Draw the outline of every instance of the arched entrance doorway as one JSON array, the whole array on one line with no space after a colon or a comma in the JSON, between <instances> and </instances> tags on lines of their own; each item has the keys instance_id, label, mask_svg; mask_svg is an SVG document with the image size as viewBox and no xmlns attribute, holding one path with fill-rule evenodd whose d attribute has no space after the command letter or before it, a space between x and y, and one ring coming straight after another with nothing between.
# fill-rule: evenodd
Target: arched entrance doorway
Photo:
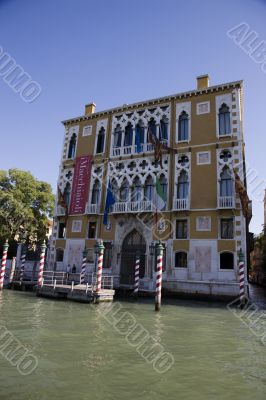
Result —
<instances>
[{"instance_id":1,"label":"arched entrance doorway","mask_svg":"<svg viewBox=\"0 0 266 400\"><path fill-rule=\"evenodd\" d=\"M145 273L145 262L146 244L144 239L142 235L135 229L129 233L125 238L122 245L121 259L120 272L120 284L124 284L131 285L134 283L134 279L135 263L137 251L139 251L140 255L140 278L143 278Z\"/></svg>"}]
</instances>

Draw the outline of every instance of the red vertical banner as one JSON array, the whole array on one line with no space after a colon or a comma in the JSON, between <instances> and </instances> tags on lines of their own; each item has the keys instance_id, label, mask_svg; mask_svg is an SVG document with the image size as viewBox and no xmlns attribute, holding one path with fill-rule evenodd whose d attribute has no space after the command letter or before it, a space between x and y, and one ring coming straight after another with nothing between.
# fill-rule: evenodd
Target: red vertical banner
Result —
<instances>
[{"instance_id":1,"label":"red vertical banner","mask_svg":"<svg viewBox=\"0 0 266 400\"><path fill-rule=\"evenodd\" d=\"M92 160L92 156L85 156L77 157L75 167L73 181L71 196L70 209L69 214L85 214L86 203L88 198L88 193L90 181L91 174Z\"/></svg>"}]
</instances>

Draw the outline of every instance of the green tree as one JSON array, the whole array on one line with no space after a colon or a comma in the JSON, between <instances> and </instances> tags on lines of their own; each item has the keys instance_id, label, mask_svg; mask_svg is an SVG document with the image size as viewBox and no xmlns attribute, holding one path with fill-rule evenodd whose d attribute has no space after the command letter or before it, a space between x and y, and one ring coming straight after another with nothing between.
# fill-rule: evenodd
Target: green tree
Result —
<instances>
[{"instance_id":1,"label":"green tree","mask_svg":"<svg viewBox=\"0 0 266 400\"><path fill-rule=\"evenodd\" d=\"M50 184L35 179L31 173L26 171L22 171L17 169L11 169L8 171L0 170L0 241L3 242L6 238L13 242L18 242L24 239L30 245L38 244L46 238L48 223L53 214L54 204L55 199Z\"/></svg>"}]
</instances>

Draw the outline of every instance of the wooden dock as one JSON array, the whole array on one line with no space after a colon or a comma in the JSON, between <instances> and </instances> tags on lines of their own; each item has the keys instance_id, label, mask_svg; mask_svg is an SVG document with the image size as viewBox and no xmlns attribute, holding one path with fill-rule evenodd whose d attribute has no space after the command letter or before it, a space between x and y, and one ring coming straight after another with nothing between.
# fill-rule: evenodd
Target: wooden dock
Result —
<instances>
[{"instance_id":1,"label":"wooden dock","mask_svg":"<svg viewBox=\"0 0 266 400\"><path fill-rule=\"evenodd\" d=\"M44 271L43 285L38 286L36 277L34 277L30 280L19 280L19 273L12 282L6 286L10 289L24 291L35 291L37 296L49 298L70 300L79 302L92 303L97 303L109 301L113 301L115 291L113 288L113 276L102 276L102 288L98 293L96 290L96 275L87 276L87 283L83 284L80 284L80 274L67 274L64 272Z\"/></svg>"},{"instance_id":2,"label":"wooden dock","mask_svg":"<svg viewBox=\"0 0 266 400\"><path fill-rule=\"evenodd\" d=\"M98 292L90 285L84 285L80 284L76 285L67 285L61 284L57 285L49 284L43 284L42 286L38 286L36 292L37 296L42 297L52 298L59 299L64 299L81 302L90 303L97 303L105 301L113 301L114 296L115 292L113 289L102 289Z\"/></svg>"}]
</instances>

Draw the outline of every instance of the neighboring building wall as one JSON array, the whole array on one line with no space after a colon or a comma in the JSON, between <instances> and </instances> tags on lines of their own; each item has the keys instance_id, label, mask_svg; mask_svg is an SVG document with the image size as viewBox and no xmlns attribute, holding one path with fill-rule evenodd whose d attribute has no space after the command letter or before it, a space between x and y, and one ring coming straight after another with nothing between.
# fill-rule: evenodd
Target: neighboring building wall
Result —
<instances>
[{"instance_id":1,"label":"neighboring building wall","mask_svg":"<svg viewBox=\"0 0 266 400\"><path fill-rule=\"evenodd\" d=\"M255 284L266 286L266 276L265 255L265 238L263 235L254 239L255 243L254 245L254 249L251 253L251 266L250 279L251 283L257 283Z\"/></svg>"},{"instance_id":2,"label":"neighboring building wall","mask_svg":"<svg viewBox=\"0 0 266 400\"><path fill-rule=\"evenodd\" d=\"M250 255L251 265L250 278L250 282L265 286L266 286L266 263L265 265L266 257L265 253L266 249L266 190L265 192L264 201L263 206L264 204L264 221L263 230L261 234L257 236L254 236L253 240L254 244L254 248Z\"/></svg>"}]
</instances>

